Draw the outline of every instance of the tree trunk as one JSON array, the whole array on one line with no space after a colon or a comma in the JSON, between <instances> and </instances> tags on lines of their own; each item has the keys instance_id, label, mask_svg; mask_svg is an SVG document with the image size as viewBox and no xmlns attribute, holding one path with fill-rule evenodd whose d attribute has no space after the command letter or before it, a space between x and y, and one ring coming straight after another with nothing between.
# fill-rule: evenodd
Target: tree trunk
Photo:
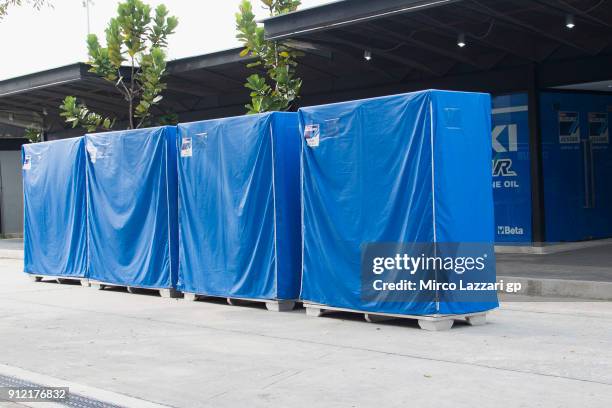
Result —
<instances>
[{"instance_id":1,"label":"tree trunk","mask_svg":"<svg viewBox=\"0 0 612 408\"><path fill-rule=\"evenodd\" d=\"M134 83L135 65L135 61L133 55L131 58L131 73L130 78L129 101L129 123L130 129L134 129L133 105L134 95Z\"/></svg>"}]
</instances>

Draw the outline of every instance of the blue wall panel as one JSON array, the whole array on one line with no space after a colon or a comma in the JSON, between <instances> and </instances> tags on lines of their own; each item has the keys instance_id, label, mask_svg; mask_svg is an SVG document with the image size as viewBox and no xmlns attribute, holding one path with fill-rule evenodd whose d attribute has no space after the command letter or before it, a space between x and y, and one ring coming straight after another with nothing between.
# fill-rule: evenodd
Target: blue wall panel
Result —
<instances>
[{"instance_id":1,"label":"blue wall panel","mask_svg":"<svg viewBox=\"0 0 612 408\"><path fill-rule=\"evenodd\" d=\"M528 107L527 94L513 94L494 97L492 115L493 187L495 207L496 237L496 243L528 243L532 241L531 224L531 197Z\"/></svg>"},{"instance_id":2,"label":"blue wall panel","mask_svg":"<svg viewBox=\"0 0 612 408\"><path fill-rule=\"evenodd\" d=\"M593 94L557 92L547 92L541 94L540 104L543 147L544 192L546 216L546 240L550 242L571 241L608 237L612 236L612 151L610 147L608 126L612 102L612 96Z\"/></svg>"}]
</instances>

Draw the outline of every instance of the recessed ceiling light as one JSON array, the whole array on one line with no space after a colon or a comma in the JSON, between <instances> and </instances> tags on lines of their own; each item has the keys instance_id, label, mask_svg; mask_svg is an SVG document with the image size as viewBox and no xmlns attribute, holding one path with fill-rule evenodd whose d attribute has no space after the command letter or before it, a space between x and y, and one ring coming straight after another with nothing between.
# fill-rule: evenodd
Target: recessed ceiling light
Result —
<instances>
[{"instance_id":1,"label":"recessed ceiling light","mask_svg":"<svg viewBox=\"0 0 612 408\"><path fill-rule=\"evenodd\" d=\"M464 33L460 33L458 36L457 42L457 46L461 48L465 47L466 45L465 37Z\"/></svg>"},{"instance_id":2,"label":"recessed ceiling light","mask_svg":"<svg viewBox=\"0 0 612 408\"><path fill-rule=\"evenodd\" d=\"M574 16L571 14L567 14L566 17L566 22L565 26L569 29L573 29L575 27Z\"/></svg>"},{"instance_id":3,"label":"recessed ceiling light","mask_svg":"<svg viewBox=\"0 0 612 408\"><path fill-rule=\"evenodd\" d=\"M372 54L370 50L365 50L364 53L364 58L366 61L370 61L372 58Z\"/></svg>"}]
</instances>

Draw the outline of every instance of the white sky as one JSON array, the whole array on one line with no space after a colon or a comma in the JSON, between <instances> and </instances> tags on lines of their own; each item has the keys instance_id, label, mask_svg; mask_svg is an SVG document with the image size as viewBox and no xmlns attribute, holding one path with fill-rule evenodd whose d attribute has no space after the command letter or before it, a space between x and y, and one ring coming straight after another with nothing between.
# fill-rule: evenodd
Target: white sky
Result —
<instances>
[{"instance_id":1,"label":"white sky","mask_svg":"<svg viewBox=\"0 0 612 408\"><path fill-rule=\"evenodd\" d=\"M87 32L86 12L82 5L82 0L51 0L54 8L44 8L39 11L33 10L28 5L10 8L8 14L0 23L0 80L87 60L85 40ZM239 45L235 38L234 14L238 9L239 0L144 0L154 8L159 3L165 3L171 14L179 17L179 25L174 35L170 37L168 50L170 59L181 58L234 47ZM90 24L92 33L98 34L104 45L104 30L109 19L115 15L117 0L94 0L94 5L90 7ZM329 2L331 0L302 0L301 8L310 7ZM252 0L254 10L259 18L266 17L258 0Z\"/></svg>"}]
</instances>

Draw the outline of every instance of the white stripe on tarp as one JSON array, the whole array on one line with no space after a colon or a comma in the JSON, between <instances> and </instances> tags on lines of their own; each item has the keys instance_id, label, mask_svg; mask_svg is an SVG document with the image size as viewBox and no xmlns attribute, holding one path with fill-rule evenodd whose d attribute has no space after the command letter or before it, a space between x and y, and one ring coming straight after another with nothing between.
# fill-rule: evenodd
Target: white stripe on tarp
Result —
<instances>
[{"instance_id":1,"label":"white stripe on tarp","mask_svg":"<svg viewBox=\"0 0 612 408\"><path fill-rule=\"evenodd\" d=\"M433 240L435 244L437 242L436 221L435 195L435 175L434 144L434 140L433 109L433 105L430 99L430 133L431 155L431 166L432 198L432 211L433 233Z\"/></svg>"},{"instance_id":2,"label":"white stripe on tarp","mask_svg":"<svg viewBox=\"0 0 612 408\"><path fill-rule=\"evenodd\" d=\"M90 276L90 264L89 260L91 259L90 246L90 222L89 217L90 211L89 174L89 159L88 161L89 154L86 148L86 144L88 140L86 134L82 140L84 152L85 170L85 189L86 211L85 217L86 223L85 227L86 237L86 249L87 259L86 264L85 273L84 277L89 278ZM24 246L24 252L25 250L25 244Z\"/></svg>"},{"instance_id":3,"label":"white stripe on tarp","mask_svg":"<svg viewBox=\"0 0 612 408\"><path fill-rule=\"evenodd\" d=\"M528 111L528 105L523 105L519 106L515 106L500 108L496 108L492 109L492 114L496 114L511 113Z\"/></svg>"},{"instance_id":4,"label":"white stripe on tarp","mask_svg":"<svg viewBox=\"0 0 612 408\"><path fill-rule=\"evenodd\" d=\"M434 252L434 257L438 256L437 255L437 250L436 245L437 241L436 220L436 211L435 188L435 170L434 147L434 126L433 105L430 94L429 108L430 110L430 133L431 155L431 171L432 193L432 216L433 230ZM439 312L439 304L438 291L436 287L436 312ZM435 268L435 279L437 283L437 268Z\"/></svg>"},{"instance_id":5,"label":"white stripe on tarp","mask_svg":"<svg viewBox=\"0 0 612 408\"><path fill-rule=\"evenodd\" d=\"M172 241L171 216L170 194L169 190L170 184L168 169L169 165L169 160L168 160L170 152L168 146L169 142L167 133L166 132L167 128L162 128L163 149L165 166L165 175L166 181L165 186L166 194L167 216L168 249L169 269L169 287L175 289L175 285L173 281L174 274L176 274L177 282L178 284L178 270L173 270ZM175 147L178 149L178 129L176 129L175 140ZM178 227L178 189L177 191L177 229ZM177 172L177 177L176 182L178 185L178 169ZM176 157L177 164L179 159ZM178 157L178 151L176 155Z\"/></svg>"},{"instance_id":6,"label":"white stripe on tarp","mask_svg":"<svg viewBox=\"0 0 612 408\"><path fill-rule=\"evenodd\" d=\"M278 284L278 265L279 261L277 247L278 242L277 233L277 222L276 195L275 172L275 153L274 146L273 115L269 115L269 123L270 139L271 147L272 171L272 191L273 213L273 223L274 245L274 255L275 259L274 264L275 264L274 269L275 295L277 299L279 295Z\"/></svg>"},{"instance_id":7,"label":"white stripe on tarp","mask_svg":"<svg viewBox=\"0 0 612 408\"><path fill-rule=\"evenodd\" d=\"M298 122L300 142L300 214L301 224L300 228L301 236L301 260L300 277L299 283L300 285L299 296L301 299L302 290L303 286L304 270L305 246L305 239L304 206L304 153L305 155L304 146L304 139L302 136L302 124L298 115Z\"/></svg>"}]
</instances>

